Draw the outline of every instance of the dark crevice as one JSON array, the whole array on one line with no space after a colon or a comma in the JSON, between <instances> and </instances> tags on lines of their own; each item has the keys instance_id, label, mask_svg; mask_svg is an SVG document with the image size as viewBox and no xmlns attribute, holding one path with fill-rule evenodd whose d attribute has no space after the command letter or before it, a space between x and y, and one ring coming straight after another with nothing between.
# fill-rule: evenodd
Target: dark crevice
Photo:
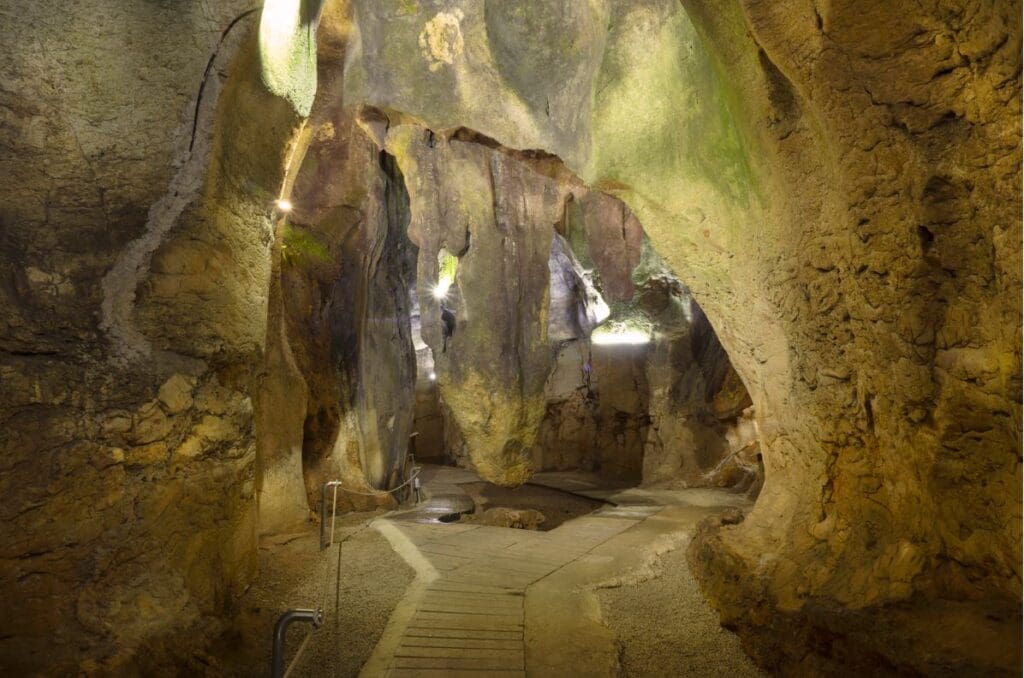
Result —
<instances>
[{"instance_id":1,"label":"dark crevice","mask_svg":"<svg viewBox=\"0 0 1024 678\"><path fill-rule=\"evenodd\" d=\"M917 232L920 242L923 255L924 254L928 254L934 245L935 237L934 233L930 229L925 226L917 226Z\"/></svg>"}]
</instances>

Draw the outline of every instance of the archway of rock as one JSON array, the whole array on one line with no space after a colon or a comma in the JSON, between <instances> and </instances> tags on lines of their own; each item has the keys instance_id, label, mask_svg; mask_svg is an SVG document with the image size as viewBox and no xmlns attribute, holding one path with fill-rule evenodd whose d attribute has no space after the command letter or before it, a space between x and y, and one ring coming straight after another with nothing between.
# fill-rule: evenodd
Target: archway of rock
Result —
<instances>
[{"instance_id":1,"label":"archway of rock","mask_svg":"<svg viewBox=\"0 0 1024 678\"><path fill-rule=\"evenodd\" d=\"M697 4L648 3L599 11L579 9L549 14L539 23L492 6L480 14L420 10L404 24L389 10L355 2L358 50L348 55L341 91L364 107L362 126L376 145L392 156L405 177L411 208L410 237L419 249L417 280L424 339L434 350L438 389L465 452L482 478L514 486L531 475L533 434L546 411L542 385L549 375L546 347L535 330L549 307L542 288L523 282L543 277L550 255L549 224L559 221L565 199L558 180L567 167L591 187L619 197L637 216L670 269L680 273L713 322L753 400L761 428L768 478L763 499L743 523L704 535L693 559L728 622L741 627L762 663L785 662L819 633L837 634L831 623L806 618L812 600L826 608L865 605L860 624L888 620L930 647L929 633L885 612L886 603L940 595L1019 596L1019 582L978 584L965 570L939 575L951 547L935 521L912 518L917 495L935 490L928 480L908 494L894 490L915 472L883 451L892 443L926 451L947 435L906 426L895 410L914 420L928 414L913 402L962 402L955 387L920 385L903 405L879 408L878 392L892 393L893 374L860 359L872 350L858 309L877 283L851 262L867 252L827 224L872 221L826 186L856 184L861 170L838 148L834 132L855 117L856 104L826 110L809 96L815 76L788 54L786 26L771 24L756 40L740 7L713 15ZM452 351L442 351L441 306L421 288L436 282L440 249L461 253L459 269L476 291L458 311ZM596 26L607 26L600 60L578 62L551 48L559 31L589 36ZM891 667L916 662L840 631L843 662L869 647ZM887 135L886 144L909 152L940 153L929 127L910 142ZM780 626L795 631L781 643L749 614L763 602ZM979 454L1017 438L1005 424L993 423L995 439L962 443ZM924 182L925 203L957 199L948 177ZM940 289L948 284L938 268L913 263L905 272ZM1002 567L1017 573L1010 534L1000 547ZM635 49L653 38L642 30L652 20L666 26L650 49ZM969 502L994 521L1009 518L998 505ZM944 322L934 308L907 308L910 316ZM928 353L907 356L913 370L928 369ZM456 95L440 100L426 88L445 85ZM868 89L878 86L883 74L859 73ZM501 240L481 237L488 222L497 225ZM1013 624L984 630L992 643ZM984 616L990 613L965 603L959 614ZM914 245L921 231L916 228L900 235ZM479 34L486 35L487 51L473 47ZM485 325L471 321L487 313L496 321ZM972 651L970 662L989 661ZM934 243L922 255L934 258Z\"/></svg>"},{"instance_id":2,"label":"archway of rock","mask_svg":"<svg viewBox=\"0 0 1024 678\"><path fill-rule=\"evenodd\" d=\"M319 512L319 489L326 480L342 479L340 510L395 506L389 490L405 480L407 441L414 432L421 461L433 457L474 470L485 481L516 486L542 471L585 471L613 483L663 488L722 487L755 498L764 478L751 400L700 306L651 245L639 221L619 199L590 189L553 155L516 152L468 129L434 130L389 111L341 105L346 23L321 23L318 95L283 155L285 168L275 203L276 236L273 250L265 363L256 391L260 529L267 536L298 527L309 511ZM440 419L433 444L417 426L417 406ZM513 509L539 508L535 491ZM478 504L479 513L510 507Z\"/></svg>"},{"instance_id":3,"label":"archway of rock","mask_svg":"<svg viewBox=\"0 0 1024 678\"><path fill-rule=\"evenodd\" d=\"M523 156L462 130L446 135L417 126L400 131L414 135L402 160L376 148L364 132L367 122L385 119L380 111L331 111L332 135L318 134L319 108L314 104L308 149L296 175L281 239L280 297L270 296L270 315L284 318L281 344L268 343L266 384L289 356L296 392L260 392L262 413L305 408L306 415L263 424L274 439L299 439L309 507L316 511L322 482L342 478L341 509L398 508L386 521L418 551L407 563L433 562L451 569L438 583L458 588L405 601L417 610L394 646L385 637L366 661L392 669L428 669L438 651L456 668L486 663L506 670L546 662L554 671L572 656L529 635L555 618L547 588L558 550L582 537L587 548L619 553L605 576L630 576L631 568L653 567L665 543L677 555L699 517L733 506L748 508L763 479L752 403L701 308L653 250L638 221L618 199L589 190L554 159ZM468 554L489 546L474 539L477 527L553 530L542 541L506 536L550 554L535 561L532 552L488 564L444 551L444 540L459 534ZM263 468L280 482L260 485L261 527L268 536L281 530L282 493L297 493L295 450ZM417 458L466 469L461 474L431 466L424 468L424 502L397 506L388 491L405 480L406 440L415 433ZM717 627L680 560L671 561L681 598L696 596L687 618L696 615L713 635ZM512 629L497 656L486 655L463 631L473 613L483 632ZM473 189L491 192L475 198L478 212L453 216L442 207L448 200L460 205ZM433 617L453 627L442 648L423 634ZM507 595L527 601L519 611L490 615L487 606ZM726 663L740 661L738 648L703 648ZM270 561L270 581L307 576L281 555L291 574L277 573ZM440 419L432 442L418 426L432 412ZM607 664L612 646L595 640L589 654ZM644 615L647 628L664 627L672 611ZM636 614L629 596L607 602L627 617ZM623 630L631 659L644 634ZM645 535L626 558L620 541ZM599 596L589 594L561 604L568 610ZM726 488L720 498L706 489L690 496L684 488ZM243 626L239 632L260 638L259 626ZM344 560L345 566L358 566L358 551ZM457 157L463 171L447 173ZM493 581L508 575L509 587ZM656 513L661 523L643 522Z\"/></svg>"}]
</instances>

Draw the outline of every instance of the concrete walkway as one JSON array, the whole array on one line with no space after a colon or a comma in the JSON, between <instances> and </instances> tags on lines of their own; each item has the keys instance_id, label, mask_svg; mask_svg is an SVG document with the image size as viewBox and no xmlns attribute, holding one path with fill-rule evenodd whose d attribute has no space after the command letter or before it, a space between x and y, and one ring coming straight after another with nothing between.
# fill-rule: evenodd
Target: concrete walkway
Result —
<instances>
[{"instance_id":1,"label":"concrete walkway","mask_svg":"<svg viewBox=\"0 0 1024 678\"><path fill-rule=\"evenodd\" d=\"M618 671L618 651L613 633L601 621L600 608L593 590L641 570L658 555L686 543L699 519L728 507L747 504L741 497L724 491L647 492L639 489L604 489L599 481L571 474L542 474L535 483L601 498L610 504L591 514L571 520L547 533L458 523L444 524L428 520L460 504L458 484L479 481L475 475L447 468L433 472L425 488L429 498L419 510L378 520L373 524L417 573L418 577L392 615L388 626L361 674L368 677L493 676L615 676Z\"/></svg>"}]
</instances>

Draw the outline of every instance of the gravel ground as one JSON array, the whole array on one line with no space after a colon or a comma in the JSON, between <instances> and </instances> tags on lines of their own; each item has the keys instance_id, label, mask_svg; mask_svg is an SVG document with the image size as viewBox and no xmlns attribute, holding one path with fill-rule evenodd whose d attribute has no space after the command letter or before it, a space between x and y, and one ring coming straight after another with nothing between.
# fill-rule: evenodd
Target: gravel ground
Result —
<instances>
[{"instance_id":1,"label":"gravel ground","mask_svg":"<svg viewBox=\"0 0 1024 678\"><path fill-rule=\"evenodd\" d=\"M311 526L308 532L265 538L260 547L260 577L240 602L240 610L230 631L226 633L212 653L224 676L269 676L272 629L277 618L285 609L325 607L326 622L311 639L291 676L356 676L377 643L391 613L415 575L378 532L367 525L378 513L351 513L337 518L336 540L341 541L340 578L338 568L338 546L319 553L317 527ZM292 660L309 627L303 624L294 624L288 634L286 661Z\"/></svg>"},{"instance_id":2,"label":"gravel ground","mask_svg":"<svg viewBox=\"0 0 1024 678\"><path fill-rule=\"evenodd\" d=\"M742 650L739 639L719 625L717 615L704 599L686 561L684 545L660 556L654 563L653 576L641 582L597 591L604 623L617 635L620 643L621 675L630 678L646 676L680 676L740 678L766 675L756 668Z\"/></svg>"}]
</instances>

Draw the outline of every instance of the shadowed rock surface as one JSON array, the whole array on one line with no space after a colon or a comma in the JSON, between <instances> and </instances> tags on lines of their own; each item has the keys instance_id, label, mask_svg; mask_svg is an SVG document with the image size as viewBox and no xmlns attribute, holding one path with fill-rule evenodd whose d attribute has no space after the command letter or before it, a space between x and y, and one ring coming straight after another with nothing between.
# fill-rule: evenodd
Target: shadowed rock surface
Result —
<instances>
[{"instance_id":1,"label":"shadowed rock surface","mask_svg":"<svg viewBox=\"0 0 1024 678\"><path fill-rule=\"evenodd\" d=\"M586 467L660 487L723 485L761 494L746 514L707 522L689 548L689 560L706 595L761 668L788 674L1010 675L1021 667L1021 2L866 3L847 0L783 3L734 0L497 3L480 0L274 0L257 12L238 2L191 6L90 0L59 7L0 1L0 19L11 37L0 48L0 516L0 591L13 613L0 622L0 665L10 673L133 673L147 666L178 666L223 629L236 601L258 576L257 539L309 520L324 479L344 482L343 510L393 505L414 423L419 373L412 321L417 309L434 372L443 454L501 485L519 486L539 468ZM597 347L596 333L639 322L652 340L642 348ZM447 256L458 260L444 303L433 295ZM451 337L442 336L442 304L454 319ZM595 373L589 386L576 365L588 359Z\"/></svg>"}]
</instances>

